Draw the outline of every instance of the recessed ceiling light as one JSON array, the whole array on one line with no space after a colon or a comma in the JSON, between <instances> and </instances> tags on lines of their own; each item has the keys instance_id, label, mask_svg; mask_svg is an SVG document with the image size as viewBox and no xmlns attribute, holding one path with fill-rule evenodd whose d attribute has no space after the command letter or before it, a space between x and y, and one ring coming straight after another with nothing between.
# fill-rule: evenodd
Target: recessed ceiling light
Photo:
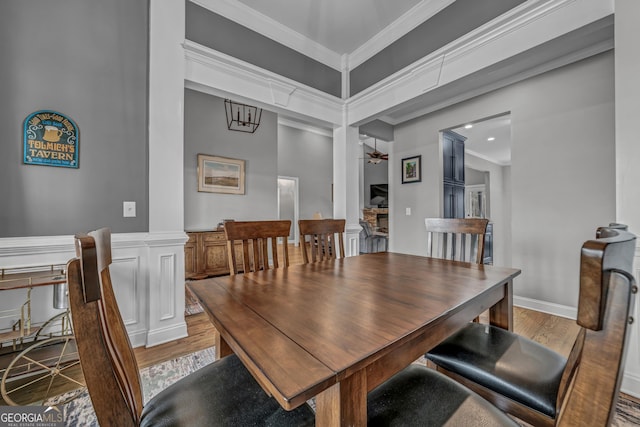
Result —
<instances>
[{"instance_id":1,"label":"recessed ceiling light","mask_svg":"<svg viewBox=\"0 0 640 427\"><path fill-rule=\"evenodd\" d=\"M465 129L469 129L473 127L473 126L472 124L468 124L464 126Z\"/></svg>"},{"instance_id":2,"label":"recessed ceiling light","mask_svg":"<svg viewBox=\"0 0 640 427\"><path fill-rule=\"evenodd\" d=\"M495 139L495 137L489 137L488 136L487 141L494 141Z\"/></svg>"}]
</instances>

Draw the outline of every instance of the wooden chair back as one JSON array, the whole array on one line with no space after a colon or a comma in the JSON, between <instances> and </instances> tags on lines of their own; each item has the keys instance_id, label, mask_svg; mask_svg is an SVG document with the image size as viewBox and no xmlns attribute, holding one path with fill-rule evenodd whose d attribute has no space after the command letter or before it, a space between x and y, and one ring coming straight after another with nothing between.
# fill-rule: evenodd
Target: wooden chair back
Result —
<instances>
[{"instance_id":1,"label":"wooden chair back","mask_svg":"<svg viewBox=\"0 0 640 427\"><path fill-rule=\"evenodd\" d=\"M301 247L304 263L314 262L328 259L345 258L344 240L343 235L345 229L346 219L312 219L310 220L299 220L299 227L301 243Z\"/></svg>"},{"instance_id":2,"label":"wooden chair back","mask_svg":"<svg viewBox=\"0 0 640 427\"><path fill-rule=\"evenodd\" d=\"M270 220L266 221L232 221L224 223L224 227L227 243L230 275L239 274L241 265L243 272L266 270L270 268L269 255L271 253L273 268L288 267L289 263L288 246L288 238L291 226L291 220ZM242 258L241 263L237 258L236 243L241 244ZM282 238L282 259L280 260L278 254L278 238Z\"/></svg>"},{"instance_id":3,"label":"wooden chair back","mask_svg":"<svg viewBox=\"0 0 640 427\"><path fill-rule=\"evenodd\" d=\"M125 327L119 312L112 286L109 269L111 262L111 238L109 229L101 229L86 235L77 235L75 239L77 257L67 263L67 274L72 321L82 368L93 406L100 425L134 426L139 424L143 406L143 395L136 360Z\"/></svg>"},{"instance_id":4,"label":"wooden chair back","mask_svg":"<svg viewBox=\"0 0 640 427\"><path fill-rule=\"evenodd\" d=\"M486 229L489 219L471 218L426 218L425 223L427 234L427 256L430 257L482 264L484 255L484 246Z\"/></svg>"},{"instance_id":5,"label":"wooden chair back","mask_svg":"<svg viewBox=\"0 0 640 427\"><path fill-rule=\"evenodd\" d=\"M582 328L569 356L558 395L557 408L564 408L556 421L556 425L609 425L613 417L622 379L628 338L631 331L630 326L637 288L635 278L631 275L636 238L623 227L609 228L604 227L597 230L598 239L585 242L581 249L580 288L577 322Z\"/></svg>"}]
</instances>

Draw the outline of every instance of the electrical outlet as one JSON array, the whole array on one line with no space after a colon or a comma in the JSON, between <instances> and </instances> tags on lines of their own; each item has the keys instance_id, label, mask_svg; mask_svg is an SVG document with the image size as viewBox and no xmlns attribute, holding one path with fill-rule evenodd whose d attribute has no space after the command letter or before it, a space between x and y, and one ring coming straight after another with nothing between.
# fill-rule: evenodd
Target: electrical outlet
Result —
<instances>
[{"instance_id":1,"label":"electrical outlet","mask_svg":"<svg viewBox=\"0 0 640 427\"><path fill-rule=\"evenodd\" d=\"M124 201L123 204L123 217L136 217L136 202L134 201Z\"/></svg>"}]
</instances>

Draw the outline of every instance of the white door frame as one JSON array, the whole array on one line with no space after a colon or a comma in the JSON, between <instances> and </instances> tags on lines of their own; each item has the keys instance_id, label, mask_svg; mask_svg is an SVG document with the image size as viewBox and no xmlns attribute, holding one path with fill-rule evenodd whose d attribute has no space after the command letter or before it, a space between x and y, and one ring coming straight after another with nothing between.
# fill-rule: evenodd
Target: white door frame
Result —
<instances>
[{"instance_id":1,"label":"white door frame","mask_svg":"<svg viewBox=\"0 0 640 427\"><path fill-rule=\"evenodd\" d=\"M292 227L293 231L293 240L291 236L289 236L289 243L293 243L295 246L299 246L299 231L298 227L299 213L299 177L278 176L278 181L281 179L293 181L294 183L294 222ZM278 198L277 202L278 206L278 218L281 219L280 206L280 192L278 188Z\"/></svg>"}]
</instances>

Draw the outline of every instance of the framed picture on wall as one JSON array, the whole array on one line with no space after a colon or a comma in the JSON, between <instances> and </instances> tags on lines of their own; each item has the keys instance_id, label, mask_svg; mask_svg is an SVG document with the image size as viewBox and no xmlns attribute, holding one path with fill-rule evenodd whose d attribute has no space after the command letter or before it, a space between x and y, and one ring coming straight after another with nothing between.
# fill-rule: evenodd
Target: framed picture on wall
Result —
<instances>
[{"instance_id":1,"label":"framed picture on wall","mask_svg":"<svg viewBox=\"0 0 640 427\"><path fill-rule=\"evenodd\" d=\"M421 155L411 157L402 159L402 184L408 183L419 182L421 181Z\"/></svg>"},{"instance_id":2,"label":"framed picture on wall","mask_svg":"<svg viewBox=\"0 0 640 427\"><path fill-rule=\"evenodd\" d=\"M198 164L197 168L198 182L198 192L204 192L234 194L245 194L245 160L236 159L214 156L202 154L198 154Z\"/></svg>"}]
</instances>

